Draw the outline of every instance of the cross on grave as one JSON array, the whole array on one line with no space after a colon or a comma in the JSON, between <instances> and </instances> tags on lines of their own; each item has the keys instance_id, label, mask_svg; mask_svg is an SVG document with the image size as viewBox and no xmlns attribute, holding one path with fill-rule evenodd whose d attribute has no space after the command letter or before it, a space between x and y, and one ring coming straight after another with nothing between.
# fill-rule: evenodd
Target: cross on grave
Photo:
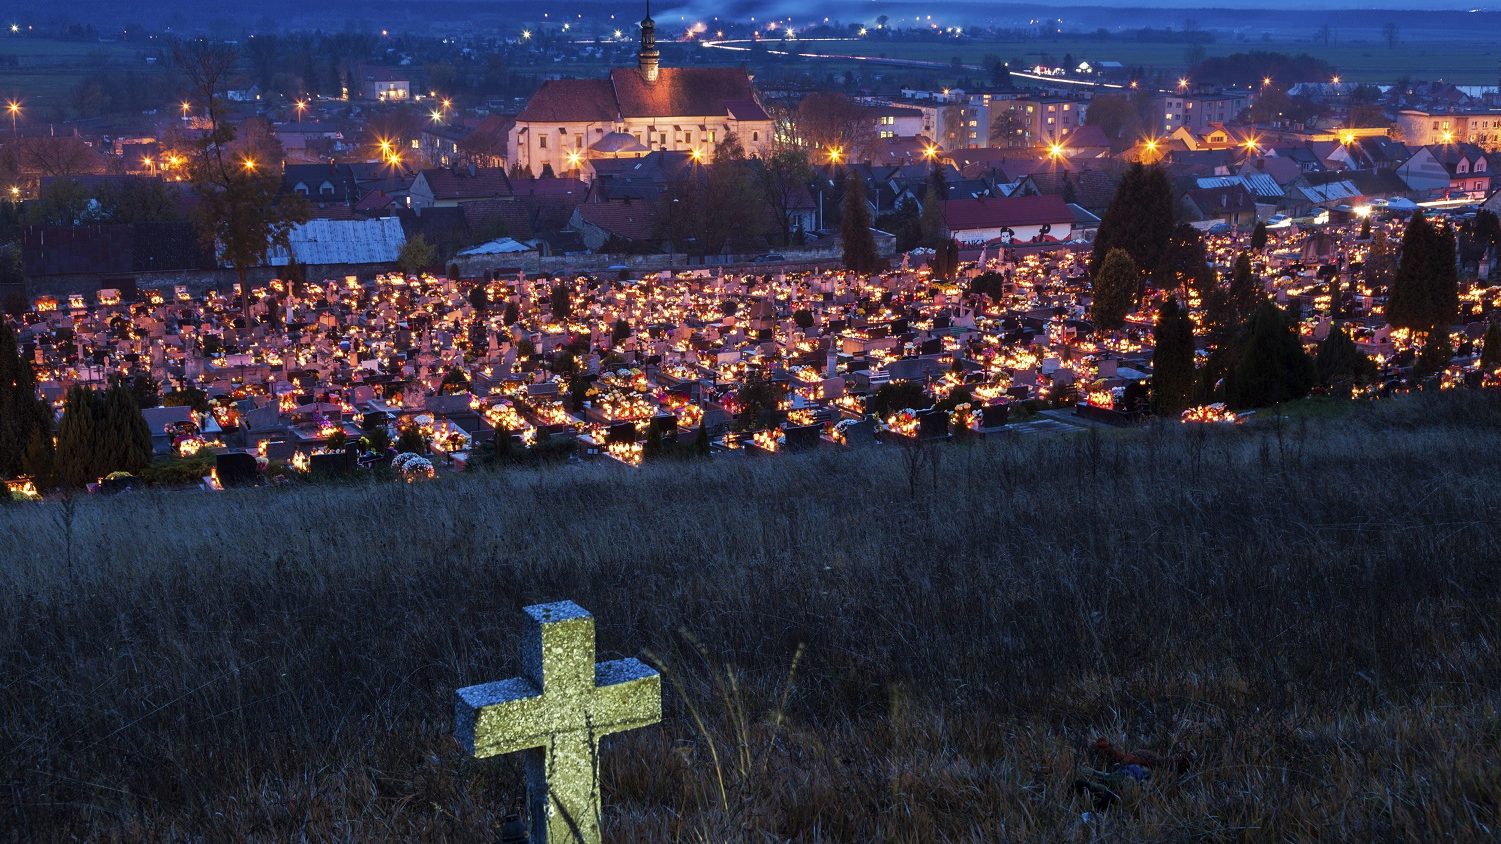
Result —
<instances>
[{"instance_id":1,"label":"cross on grave","mask_svg":"<svg viewBox=\"0 0 1501 844\"><path fill-rule=\"evenodd\" d=\"M525 607L527 619L521 677L458 689L456 704L456 738L467 753L479 758L524 751L532 844L597 844L601 841L598 743L601 736L655 724L661 720L661 675L636 658L595 663L594 617L572 600Z\"/></svg>"}]
</instances>

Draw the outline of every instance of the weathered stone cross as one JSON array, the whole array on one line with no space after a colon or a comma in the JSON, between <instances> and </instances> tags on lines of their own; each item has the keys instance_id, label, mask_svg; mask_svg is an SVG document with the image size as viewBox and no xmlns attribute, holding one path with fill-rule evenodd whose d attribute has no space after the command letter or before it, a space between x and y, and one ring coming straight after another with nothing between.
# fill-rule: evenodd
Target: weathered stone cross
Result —
<instances>
[{"instance_id":1,"label":"weathered stone cross","mask_svg":"<svg viewBox=\"0 0 1501 844\"><path fill-rule=\"evenodd\" d=\"M456 737L465 750L477 758L525 751L532 844L596 844L601 841L598 741L601 736L654 724L661 720L661 675L635 658L595 663L594 618L571 600L524 608L528 616L522 677L458 689L456 705Z\"/></svg>"}]
</instances>

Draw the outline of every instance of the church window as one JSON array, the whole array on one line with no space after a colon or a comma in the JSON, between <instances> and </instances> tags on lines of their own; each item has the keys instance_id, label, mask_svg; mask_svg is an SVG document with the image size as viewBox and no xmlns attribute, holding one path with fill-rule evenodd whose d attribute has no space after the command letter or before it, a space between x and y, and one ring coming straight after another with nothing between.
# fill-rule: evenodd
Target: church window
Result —
<instances>
[{"instance_id":1,"label":"church window","mask_svg":"<svg viewBox=\"0 0 1501 844\"><path fill-rule=\"evenodd\" d=\"M583 145L583 136L580 134L576 134L574 137L574 144L575 148L581 148Z\"/></svg>"},{"instance_id":2,"label":"church window","mask_svg":"<svg viewBox=\"0 0 1501 844\"><path fill-rule=\"evenodd\" d=\"M548 149L547 136L543 135L539 135L538 138L539 145L539 149Z\"/></svg>"},{"instance_id":3,"label":"church window","mask_svg":"<svg viewBox=\"0 0 1501 844\"><path fill-rule=\"evenodd\" d=\"M709 141L711 144L716 143L716 132L713 130L709 130Z\"/></svg>"},{"instance_id":4,"label":"church window","mask_svg":"<svg viewBox=\"0 0 1501 844\"><path fill-rule=\"evenodd\" d=\"M752 142L759 142L759 132L753 130L752 137Z\"/></svg>"}]
</instances>

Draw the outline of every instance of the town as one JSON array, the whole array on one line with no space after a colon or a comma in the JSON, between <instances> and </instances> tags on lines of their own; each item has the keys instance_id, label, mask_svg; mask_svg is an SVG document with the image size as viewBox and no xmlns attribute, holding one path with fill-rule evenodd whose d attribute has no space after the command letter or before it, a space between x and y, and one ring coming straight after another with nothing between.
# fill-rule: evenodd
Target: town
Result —
<instances>
[{"instance_id":1,"label":"town","mask_svg":"<svg viewBox=\"0 0 1501 844\"><path fill-rule=\"evenodd\" d=\"M541 461L729 456L1087 429L1165 417L1194 424L1233 424L1253 409L1316 394L1362 399L1418 390L1492 386L1501 357L1492 337L1501 196L1490 176L1501 145L1501 92L1434 81L1351 82L1315 58L1236 53L1177 73L1073 56L1024 68L996 58L963 85L868 94L852 76L836 87L767 83L717 58L799 44L788 23L659 36L649 12L639 25L569 41L570 23L520 32L496 46L514 59L575 43L605 66L599 76L548 75L531 94L464 107L453 65L417 65L386 32L361 60L325 66L304 55L302 76L273 70L294 44L183 42L168 50L183 79L180 93L129 120L40 122L23 95L7 101L12 132L0 144L0 181L9 181L4 223L8 439L0 463L13 496L158 485L232 486L376 472L411 481L474 467ZM809 45L857 41L891 25L890 21L803 31ZM1274 348L1246 339L1268 319L1287 340Z\"/></svg>"},{"instance_id":2,"label":"town","mask_svg":"<svg viewBox=\"0 0 1501 844\"><path fill-rule=\"evenodd\" d=\"M1495 841L1501 606L1495 529L1501 510L1501 11L1406 0L1169 0L776 3L360 3L13 2L0 20L0 777L0 841L496 841L502 844Z\"/></svg>"}]
</instances>

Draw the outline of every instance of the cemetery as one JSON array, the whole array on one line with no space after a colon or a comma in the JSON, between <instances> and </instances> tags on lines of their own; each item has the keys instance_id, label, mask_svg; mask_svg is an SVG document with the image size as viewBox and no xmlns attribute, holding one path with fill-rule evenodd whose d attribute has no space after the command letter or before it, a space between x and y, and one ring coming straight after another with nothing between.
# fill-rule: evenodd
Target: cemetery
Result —
<instances>
[{"instance_id":1,"label":"cemetery","mask_svg":"<svg viewBox=\"0 0 1501 844\"><path fill-rule=\"evenodd\" d=\"M550 460L603 461L632 466L668 453L725 457L993 435L1042 411L1063 411L1063 430L1136 425L1155 415L1200 422L1232 418L1209 406L1230 403L1237 414L1274 400L1226 395L1214 372L1234 376L1234 328L1260 299L1277 304L1310 361L1331 339L1349 338L1353 363L1298 389L1359 398L1498 383L1496 365L1482 360L1482 341L1501 295L1487 280L1491 254L1479 258L1479 281L1465 290L1442 345L1391 324L1387 291L1410 214L1359 215L1308 230L1276 229L1254 247L1249 231L1176 232L1147 292L1106 324L1089 253L1070 244L976 255L948 277L909 261L878 275L832 270L749 274L715 270L567 277L485 272L474 278L388 275L271 283L243 298L215 290L199 298L185 290L37 299L15 323L15 341L53 415L64 416L70 388L129 384L138 398L157 462L188 464L152 477L184 477L187 465L203 467L201 488L377 473L413 482L544 453ZM1200 384L1187 391L1157 390L1157 335L1169 295L1189 318ZM9 481L16 489L46 492L50 485L25 468ZM416 473L391 469L404 453L424 459Z\"/></svg>"}]
</instances>

